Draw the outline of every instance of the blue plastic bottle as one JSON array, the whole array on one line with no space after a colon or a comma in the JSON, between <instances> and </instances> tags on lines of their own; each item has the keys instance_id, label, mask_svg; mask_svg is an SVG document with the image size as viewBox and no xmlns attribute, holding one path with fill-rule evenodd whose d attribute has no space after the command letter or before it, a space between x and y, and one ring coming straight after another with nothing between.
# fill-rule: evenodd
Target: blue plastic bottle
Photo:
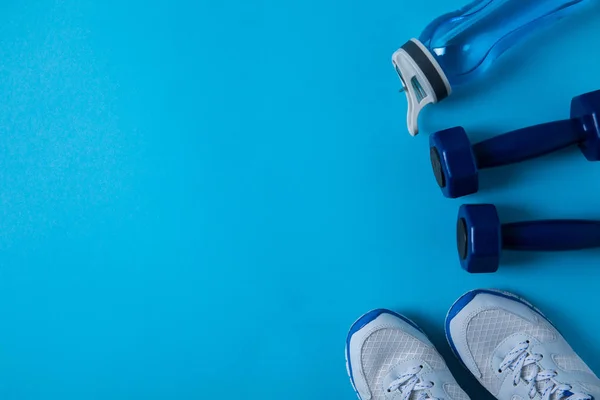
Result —
<instances>
[{"instance_id":1,"label":"blue plastic bottle","mask_svg":"<svg viewBox=\"0 0 600 400\"><path fill-rule=\"evenodd\" d=\"M436 19L429 24L418 39L412 39L393 54L393 63L402 81L408 100L408 115L407 122L409 131L414 137L418 132L418 114L427 104L436 103L449 96L455 88L480 76L490 67L497 58L514 45L521 42L539 30L578 10L592 0L477 0L459 10L444 15Z\"/></svg>"}]
</instances>

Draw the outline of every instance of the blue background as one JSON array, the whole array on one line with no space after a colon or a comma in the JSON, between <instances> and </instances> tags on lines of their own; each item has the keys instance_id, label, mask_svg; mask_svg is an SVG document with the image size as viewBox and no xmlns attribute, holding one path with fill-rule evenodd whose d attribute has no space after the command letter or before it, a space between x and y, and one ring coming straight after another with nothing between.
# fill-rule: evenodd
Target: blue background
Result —
<instances>
[{"instance_id":1,"label":"blue background","mask_svg":"<svg viewBox=\"0 0 600 400\"><path fill-rule=\"evenodd\" d=\"M0 10L0 399L355 399L345 372L343 349L347 329L360 314L378 306L394 309L417 321L429 333L472 398L490 399L451 357L442 335L444 315L453 301L469 288L494 287L515 291L534 302L550 316L593 369L600 370L598 290L600 252L509 255L496 275L471 276L460 270L455 249L455 217L460 203L496 202L503 219L544 218L600 218L600 166L587 162L575 148L522 165L484 172L482 192L460 201L443 198L432 175L428 152L428 133L462 124L476 140L527 125L568 116L571 96L600 88L599 61L600 11L572 19L503 57L484 80L424 112L421 135L411 139L405 128L406 101L391 63L391 54L435 17L463 5L464 1L218 0L191 1L35 0L2 2Z\"/></svg>"}]
</instances>

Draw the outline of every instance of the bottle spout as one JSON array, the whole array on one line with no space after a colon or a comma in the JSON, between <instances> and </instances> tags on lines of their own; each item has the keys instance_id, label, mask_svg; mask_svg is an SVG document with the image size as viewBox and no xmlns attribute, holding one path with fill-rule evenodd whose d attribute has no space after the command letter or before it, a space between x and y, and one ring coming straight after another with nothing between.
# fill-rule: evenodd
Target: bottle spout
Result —
<instances>
[{"instance_id":1,"label":"bottle spout","mask_svg":"<svg viewBox=\"0 0 600 400\"><path fill-rule=\"evenodd\" d=\"M393 54L392 61L402 83L403 87L400 92L406 94L408 103L407 124L410 135L415 136L419 133L418 122L419 115L423 108L429 104L434 104L442 100L451 94L451 86L444 72L438 63L428 50L421 42L416 39L412 39Z\"/></svg>"}]
</instances>

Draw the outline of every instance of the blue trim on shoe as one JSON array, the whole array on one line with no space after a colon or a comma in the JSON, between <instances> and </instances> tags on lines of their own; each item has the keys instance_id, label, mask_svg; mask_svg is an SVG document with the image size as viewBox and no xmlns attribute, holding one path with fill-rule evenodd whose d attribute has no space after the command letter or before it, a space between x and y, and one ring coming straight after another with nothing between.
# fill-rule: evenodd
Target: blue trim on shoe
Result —
<instances>
[{"instance_id":1,"label":"blue trim on shoe","mask_svg":"<svg viewBox=\"0 0 600 400\"><path fill-rule=\"evenodd\" d=\"M389 314L400 319L416 329L425 335L422 329L411 320L399 314L387 309L377 309L369 312L360 317L351 327L346 340L346 357L348 369L348 373L354 389L358 396L358 391L356 390L352 368L350 354L350 343L352 336L358 332L367 325L383 314Z\"/></svg>"},{"instance_id":2,"label":"blue trim on shoe","mask_svg":"<svg viewBox=\"0 0 600 400\"><path fill-rule=\"evenodd\" d=\"M488 294L516 301L526 306L538 314L551 324L554 326L550 320L537 308L527 301L516 295L491 289L477 289L466 293L457 300L452 306L448 312L445 323L445 336L453 352L460 362L464 364L450 335L450 323L478 294Z\"/></svg>"}]
</instances>

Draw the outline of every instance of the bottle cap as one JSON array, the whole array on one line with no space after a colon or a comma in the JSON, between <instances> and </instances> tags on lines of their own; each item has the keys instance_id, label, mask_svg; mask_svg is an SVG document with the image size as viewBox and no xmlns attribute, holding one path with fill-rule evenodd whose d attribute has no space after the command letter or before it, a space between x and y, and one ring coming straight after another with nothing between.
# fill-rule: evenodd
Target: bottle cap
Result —
<instances>
[{"instance_id":1,"label":"bottle cap","mask_svg":"<svg viewBox=\"0 0 600 400\"><path fill-rule=\"evenodd\" d=\"M403 90L406 94L408 102L407 126L410 134L414 136L418 134L418 117L421 111L426 105L436 103L451 95L451 86L444 72L439 64L428 49L418 39L411 39L393 54L392 61L403 85Z\"/></svg>"}]
</instances>

